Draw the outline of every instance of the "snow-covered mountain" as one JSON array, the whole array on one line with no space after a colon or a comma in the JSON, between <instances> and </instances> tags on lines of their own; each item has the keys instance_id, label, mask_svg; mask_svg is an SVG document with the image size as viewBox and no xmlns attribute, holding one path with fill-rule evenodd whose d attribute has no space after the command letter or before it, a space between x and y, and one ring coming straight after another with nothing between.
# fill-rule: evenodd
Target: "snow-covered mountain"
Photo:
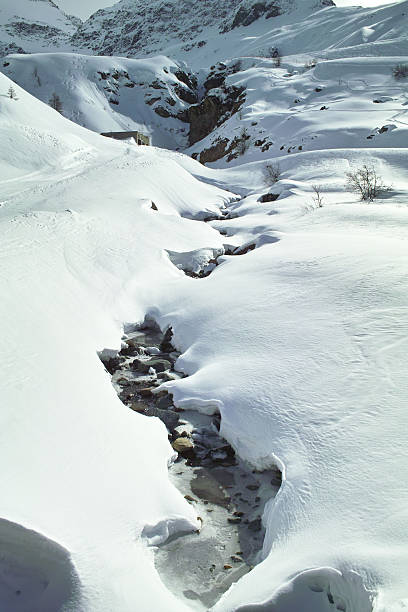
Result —
<instances>
[{"instance_id":1,"label":"snow-covered mountain","mask_svg":"<svg viewBox=\"0 0 408 612\"><path fill-rule=\"evenodd\" d=\"M0 56L15 52L20 53L27 53L48 50L55 50L69 46L70 37L74 34L81 23L80 19L67 15L51 0L2 0L0 7Z\"/></svg>"},{"instance_id":2,"label":"snow-covered mountain","mask_svg":"<svg viewBox=\"0 0 408 612\"><path fill-rule=\"evenodd\" d=\"M260 2L253 0L226 0L221 3L216 0L171 0L167 2L160 0L155 0L147 4L141 0L121 0L109 8L101 9L84 22L73 39L74 44L98 54L136 56L170 52L174 57L179 52L190 52L205 46L210 39L237 28L250 25L260 18L269 22L269 28L274 26L269 20L286 13L291 13L301 3L302 10L309 11L318 7L334 5L333 0L304 0L300 3L296 0L268 0Z\"/></svg>"},{"instance_id":3,"label":"snow-covered mountain","mask_svg":"<svg viewBox=\"0 0 408 612\"><path fill-rule=\"evenodd\" d=\"M186 151L204 163L232 164L324 148L398 146L406 139L406 92L403 81L393 79L392 70L407 55L408 1L374 9L317 7L315 2L302 3L288 2L281 6L282 14L269 19L263 14L248 25L241 25L220 34L221 22L205 28L207 45L186 52L164 36L158 45L161 52L174 52L175 56L140 59L111 58L69 54L13 55L3 59L3 72L44 102L48 102L54 91L61 97L65 117L98 132L120 129L139 129L151 136L155 144ZM104 11L99 11L92 22L106 35L110 24L97 21ZM281 55L279 67L274 56L277 51ZM355 109L352 116L344 112L351 106ZM210 11L208 18L216 19L216 14Z\"/></svg>"}]
</instances>

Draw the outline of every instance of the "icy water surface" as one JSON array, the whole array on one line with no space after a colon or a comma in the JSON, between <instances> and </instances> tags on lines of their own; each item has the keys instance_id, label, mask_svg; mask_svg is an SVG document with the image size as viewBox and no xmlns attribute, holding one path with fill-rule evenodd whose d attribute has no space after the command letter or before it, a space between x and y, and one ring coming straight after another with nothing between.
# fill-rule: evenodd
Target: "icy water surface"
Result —
<instances>
[{"instance_id":1,"label":"icy water surface","mask_svg":"<svg viewBox=\"0 0 408 612\"><path fill-rule=\"evenodd\" d=\"M277 470L257 472L236 457L234 450L219 434L220 415L208 416L192 410L182 411L174 406L170 394L155 391L162 382L184 376L174 370L178 355L171 343L171 329L163 334L152 320L142 325L126 328L121 352L115 357L101 357L112 376L112 381L122 401L132 409L147 416L156 416L164 422L169 432L169 439L179 456L169 470L170 479L195 509L202 525L200 532L171 537L155 550L155 563L162 580L169 589L195 609L205 610L212 606L229 587L252 568L262 547L264 532L261 519L265 503L277 494L281 481L281 473Z\"/></svg>"}]
</instances>

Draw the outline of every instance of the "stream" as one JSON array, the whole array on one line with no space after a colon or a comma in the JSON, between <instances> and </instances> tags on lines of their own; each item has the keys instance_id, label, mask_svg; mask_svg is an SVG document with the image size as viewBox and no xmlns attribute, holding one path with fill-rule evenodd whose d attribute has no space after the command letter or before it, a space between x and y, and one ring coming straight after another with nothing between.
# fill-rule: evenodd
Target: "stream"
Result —
<instances>
[{"instance_id":1,"label":"stream","mask_svg":"<svg viewBox=\"0 0 408 612\"><path fill-rule=\"evenodd\" d=\"M165 391L155 391L162 382L184 377L175 367L179 354L172 345L172 332L170 328L163 334L153 319L147 319L142 325L128 325L124 331L121 350L114 358L103 352L100 356L112 379L112 383L121 401L131 409L145 415L160 418L167 428L169 440L178 456L169 469L169 477L188 502L193 505L202 525L200 532L173 536L155 549L155 564L162 580L169 590L195 610L208 610L228 588L256 564L263 544L264 530L261 519L265 503L276 495L281 483L280 470L256 471L236 456L233 448L219 434L221 415L210 416L193 410L181 410L173 405L172 396Z\"/></svg>"}]
</instances>

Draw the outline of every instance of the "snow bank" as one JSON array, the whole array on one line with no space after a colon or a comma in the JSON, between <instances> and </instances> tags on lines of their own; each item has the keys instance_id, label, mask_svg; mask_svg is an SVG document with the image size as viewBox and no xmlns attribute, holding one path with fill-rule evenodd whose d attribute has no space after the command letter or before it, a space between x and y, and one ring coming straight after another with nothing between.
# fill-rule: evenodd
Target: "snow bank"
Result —
<instances>
[{"instance_id":1,"label":"snow bank","mask_svg":"<svg viewBox=\"0 0 408 612\"><path fill-rule=\"evenodd\" d=\"M152 289L192 281L174 270L164 250L181 251L223 247L218 233L206 224L181 218L181 212L192 216L202 210L217 211L232 197L225 191L198 182L174 161L155 156L154 150L123 144L98 136L72 123L16 86L18 100L0 97L1 205L0 209L1 257L1 312L2 408L0 416L2 433L0 482L3 493L2 518L30 529L62 546L81 584L66 609L119 610L176 610L185 609L162 585L154 569L152 556L141 536L146 525L150 526L149 536L198 528L194 510L168 482L167 465L174 455L163 424L130 411L120 402L96 353L103 348L119 349L122 321L141 321L152 302ZM28 556L22 559L20 547L11 561L4 557L7 567L12 566L23 581L21 601L37 589L38 579ZM44 594L40 609L55 609ZM0 87L6 91L11 81L0 74ZM52 586L53 575L50 568L44 571ZM152 199L159 211L151 209Z\"/></svg>"}]
</instances>

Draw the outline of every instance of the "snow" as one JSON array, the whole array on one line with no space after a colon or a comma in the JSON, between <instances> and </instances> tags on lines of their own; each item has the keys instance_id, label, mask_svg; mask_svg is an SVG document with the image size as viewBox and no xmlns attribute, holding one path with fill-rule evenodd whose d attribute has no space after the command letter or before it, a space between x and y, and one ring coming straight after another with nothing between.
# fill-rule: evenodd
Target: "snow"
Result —
<instances>
[{"instance_id":1,"label":"snow","mask_svg":"<svg viewBox=\"0 0 408 612\"><path fill-rule=\"evenodd\" d=\"M163 330L172 325L179 356L176 367L189 376L164 383L180 408L221 415L221 433L257 470L280 466L284 484L263 514L266 535L258 565L229 589L215 606L214 612L294 611L397 612L407 607L407 416L408 387L406 377L408 222L407 84L392 78L392 66L406 62L406 1L374 9L326 8L313 11L297 3L291 12L274 19L219 35L214 25L208 26L208 45L189 53L192 68L205 71L213 61L243 59L240 71L227 77L227 84L247 88L243 109L186 152L199 152L224 135L232 139L245 125L252 141L247 153L229 163L224 158L206 167L179 152L110 140L71 122L45 104L56 89L69 117L93 130L138 129L152 135L154 143L175 148L187 145L178 119L158 118L144 98L156 78L164 82L164 95L172 96L179 81L175 74L187 53L165 38L156 57L132 59L52 53L8 57L4 71L43 101L39 101L15 84L18 100L8 98L9 78L0 73L0 211L2 408L0 415L3 507L0 528L2 547L0 595L12 610L43 610L55 607L53 591L40 585L52 584L61 609L103 612L190 609L166 589L154 566L153 549L168 537L198 528L197 515L168 480L167 465L175 458L162 422L128 410L119 400L96 353L119 350L123 325L154 316ZM363 203L345 189L346 172L370 163L392 189L372 204ZM99 71L119 74L119 104L109 108ZM275 44L285 52L281 69L275 67L264 51ZM280 179L272 186L264 174L267 163L280 164ZM313 205L313 184L321 186L323 208ZM206 279L189 278L183 273L213 269ZM228 249L255 245L244 255L224 255ZM265 137L273 143L263 153L254 141ZM258 198L265 193L279 194L277 201L261 203ZM318 64L307 71L303 65L317 54ZM204 223L227 208L230 216ZM126 90L127 79L140 85Z\"/></svg>"},{"instance_id":2,"label":"snow","mask_svg":"<svg viewBox=\"0 0 408 612\"><path fill-rule=\"evenodd\" d=\"M178 276L162 249L191 250L198 247L221 246L218 233L205 224L181 218L179 212L215 211L232 197L218 189L198 182L173 161L155 163L153 149L147 157L140 148L109 140L72 124L16 86L18 100L1 97L1 200L2 270L2 325L1 350L2 360L1 463L8 468L0 474L3 496L2 517L53 540L67 550L81 580L81 597L95 610L184 609L163 587L153 567L153 559L139 538L146 525L157 526L157 536L166 529L196 528L196 518L191 508L167 480L167 464L173 455L163 423L130 412L119 400L97 355L97 350L120 347L121 321L140 321L151 302L150 285L176 282ZM41 592L32 609L44 610ZM1 88L7 90L9 81L1 75ZM151 210L149 200L155 200L159 212ZM77 599L69 609L82 609Z\"/></svg>"}]
</instances>

